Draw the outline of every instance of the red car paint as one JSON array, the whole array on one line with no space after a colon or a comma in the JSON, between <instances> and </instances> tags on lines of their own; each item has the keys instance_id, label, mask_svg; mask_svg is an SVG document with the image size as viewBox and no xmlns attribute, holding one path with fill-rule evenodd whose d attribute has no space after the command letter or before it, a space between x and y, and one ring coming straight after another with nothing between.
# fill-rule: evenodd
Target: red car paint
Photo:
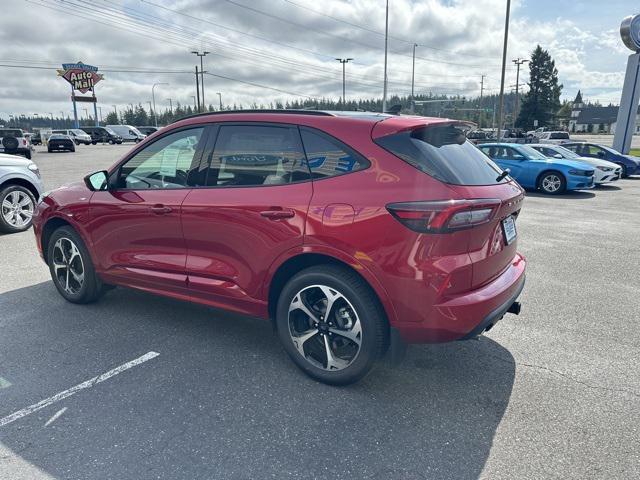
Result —
<instances>
[{"instance_id":1,"label":"red car paint","mask_svg":"<svg viewBox=\"0 0 640 480\"><path fill-rule=\"evenodd\" d=\"M324 179L290 184L234 188L204 187L167 190L130 190L90 191L83 183L60 188L42 199L36 210L33 224L41 256L52 225L68 223L80 233L89 250L99 276L107 283L127 286L269 319L271 281L286 262L307 254L320 255L348 265L355 269L377 294L390 323L407 343L443 342L459 339L473 331L487 316L517 296L524 280L526 261L516 250L517 240L506 246L499 221L512 214L516 217L522 206L523 190L513 181L487 186L463 186L447 184L419 171L371 140L426 125L447 124L445 119L417 117L320 116L291 113L262 113L250 112L197 116L177 122L137 145L122 161L163 136L185 126L248 122L273 123L312 127L333 136L368 159L371 164L368 169ZM445 233L418 233L401 224L386 208L391 203L453 199L499 199L493 221L471 228Z\"/></svg>"}]
</instances>

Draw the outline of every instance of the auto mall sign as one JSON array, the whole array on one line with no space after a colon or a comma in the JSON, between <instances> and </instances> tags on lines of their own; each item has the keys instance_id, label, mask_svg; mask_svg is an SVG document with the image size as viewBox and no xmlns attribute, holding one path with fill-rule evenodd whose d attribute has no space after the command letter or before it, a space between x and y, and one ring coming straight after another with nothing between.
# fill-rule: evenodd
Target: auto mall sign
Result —
<instances>
[{"instance_id":1,"label":"auto mall sign","mask_svg":"<svg viewBox=\"0 0 640 480\"><path fill-rule=\"evenodd\" d=\"M59 76L61 76L72 85L73 89L85 93L93 89L93 88L99 81L103 79L103 75L97 73L98 67L85 64L81 62L66 64L61 65L63 68L57 70Z\"/></svg>"}]
</instances>

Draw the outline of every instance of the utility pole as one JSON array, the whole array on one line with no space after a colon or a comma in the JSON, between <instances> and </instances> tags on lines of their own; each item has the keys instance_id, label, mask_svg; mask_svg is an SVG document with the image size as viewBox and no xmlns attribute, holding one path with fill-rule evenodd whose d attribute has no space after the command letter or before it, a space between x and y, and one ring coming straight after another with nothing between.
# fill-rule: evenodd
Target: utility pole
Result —
<instances>
[{"instance_id":1,"label":"utility pole","mask_svg":"<svg viewBox=\"0 0 640 480\"><path fill-rule=\"evenodd\" d=\"M211 52L205 51L201 53L197 51L190 52L200 57L201 68L200 69L201 79L200 84L201 82L202 100L202 109L205 110L206 108L204 89L204 74L203 61L203 57L209 54Z\"/></svg>"},{"instance_id":2,"label":"utility pole","mask_svg":"<svg viewBox=\"0 0 640 480\"><path fill-rule=\"evenodd\" d=\"M387 96L387 67L388 45L388 22L389 4L388 0L386 2L385 30L385 42L384 65L384 72L383 93L382 110L383 114L386 110Z\"/></svg>"},{"instance_id":3,"label":"utility pole","mask_svg":"<svg viewBox=\"0 0 640 480\"><path fill-rule=\"evenodd\" d=\"M337 62L338 60L342 65L343 74L342 77L342 88L343 92L342 96L343 106L343 110L345 107L346 102L345 87L345 82L346 84L345 75L345 69L346 63L353 60L353 58L336 58Z\"/></svg>"},{"instance_id":4,"label":"utility pole","mask_svg":"<svg viewBox=\"0 0 640 480\"><path fill-rule=\"evenodd\" d=\"M517 59L511 61L517 66L517 70L515 90L515 98L514 121L514 125L515 127L515 122L518 116L519 106L519 74L520 66L525 63L530 61L526 59L517 58Z\"/></svg>"},{"instance_id":5,"label":"utility pole","mask_svg":"<svg viewBox=\"0 0 640 480\"><path fill-rule=\"evenodd\" d=\"M172 99L170 98L166 99L169 101L170 105L170 112L173 113L172 110Z\"/></svg>"},{"instance_id":6,"label":"utility pole","mask_svg":"<svg viewBox=\"0 0 640 480\"><path fill-rule=\"evenodd\" d=\"M481 81L480 102L480 108L483 109L483 97L484 83L484 79L487 75L483 74L481 76ZM482 109L479 115L479 123L478 127L481 128L482 126L482 120L483 112Z\"/></svg>"},{"instance_id":7,"label":"utility pole","mask_svg":"<svg viewBox=\"0 0 640 480\"><path fill-rule=\"evenodd\" d=\"M113 104L112 106L114 109L116 117L118 123L120 123L119 117L118 116L117 105Z\"/></svg>"},{"instance_id":8,"label":"utility pole","mask_svg":"<svg viewBox=\"0 0 640 480\"><path fill-rule=\"evenodd\" d=\"M218 94L219 100L219 107L220 111L222 111L223 105L222 106L222 101L221 92L216 92L217 96Z\"/></svg>"},{"instance_id":9,"label":"utility pole","mask_svg":"<svg viewBox=\"0 0 640 480\"><path fill-rule=\"evenodd\" d=\"M195 77L196 81L197 101L197 112L200 113L201 111L200 106L200 102L199 83L198 72L198 68L199 67L195 66Z\"/></svg>"},{"instance_id":10,"label":"utility pole","mask_svg":"<svg viewBox=\"0 0 640 480\"><path fill-rule=\"evenodd\" d=\"M154 90L156 86L161 85L169 85L169 84L165 82L162 82L158 83L154 83L152 86L152 94L153 108L154 120L156 128L158 126L157 121L156 107L155 100Z\"/></svg>"},{"instance_id":11,"label":"utility pole","mask_svg":"<svg viewBox=\"0 0 640 480\"><path fill-rule=\"evenodd\" d=\"M507 0L506 7L504 39L502 61L501 82L499 100L499 106L498 125L496 138L499 142L503 123L504 95L504 89L506 65L506 60L508 41L509 18L510 14L510 6L511 0Z\"/></svg>"},{"instance_id":12,"label":"utility pole","mask_svg":"<svg viewBox=\"0 0 640 480\"><path fill-rule=\"evenodd\" d=\"M412 67L412 71L411 92L411 101L410 110L413 115L414 112L414 89L415 67L415 59L416 47L418 46L415 42L413 45Z\"/></svg>"},{"instance_id":13,"label":"utility pole","mask_svg":"<svg viewBox=\"0 0 640 480\"><path fill-rule=\"evenodd\" d=\"M99 111L99 117L101 123L103 121L102 112L101 106L100 106L98 107L97 107Z\"/></svg>"}]
</instances>

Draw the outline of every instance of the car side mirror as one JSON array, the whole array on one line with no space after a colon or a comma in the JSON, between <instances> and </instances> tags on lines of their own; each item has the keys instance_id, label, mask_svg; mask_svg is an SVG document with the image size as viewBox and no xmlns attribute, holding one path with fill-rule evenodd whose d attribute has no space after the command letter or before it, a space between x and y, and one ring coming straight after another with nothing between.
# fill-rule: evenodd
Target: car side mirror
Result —
<instances>
[{"instance_id":1,"label":"car side mirror","mask_svg":"<svg viewBox=\"0 0 640 480\"><path fill-rule=\"evenodd\" d=\"M86 185L89 190L94 191L104 191L108 190L108 171L102 170L88 175L84 177L84 181Z\"/></svg>"}]
</instances>

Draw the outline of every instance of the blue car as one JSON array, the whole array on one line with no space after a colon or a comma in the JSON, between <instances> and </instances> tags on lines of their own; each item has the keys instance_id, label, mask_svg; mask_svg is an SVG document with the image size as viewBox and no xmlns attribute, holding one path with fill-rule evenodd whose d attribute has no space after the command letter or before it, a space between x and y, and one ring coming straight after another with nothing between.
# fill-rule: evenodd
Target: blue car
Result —
<instances>
[{"instance_id":1,"label":"blue car","mask_svg":"<svg viewBox=\"0 0 640 480\"><path fill-rule=\"evenodd\" d=\"M629 155L624 155L609 147L592 143L573 142L569 143L563 143L562 146L573 151L579 155L579 156L597 158L615 163L622 167L622 176L627 177L630 175L640 175L640 158Z\"/></svg>"},{"instance_id":2,"label":"blue car","mask_svg":"<svg viewBox=\"0 0 640 480\"><path fill-rule=\"evenodd\" d=\"M485 143L477 147L504 170L509 169L509 175L523 187L527 189L538 189L548 194L559 194L567 190L577 190L594 188L594 170L592 166L573 160L549 158L527 145L508 143Z\"/></svg>"}]
</instances>

